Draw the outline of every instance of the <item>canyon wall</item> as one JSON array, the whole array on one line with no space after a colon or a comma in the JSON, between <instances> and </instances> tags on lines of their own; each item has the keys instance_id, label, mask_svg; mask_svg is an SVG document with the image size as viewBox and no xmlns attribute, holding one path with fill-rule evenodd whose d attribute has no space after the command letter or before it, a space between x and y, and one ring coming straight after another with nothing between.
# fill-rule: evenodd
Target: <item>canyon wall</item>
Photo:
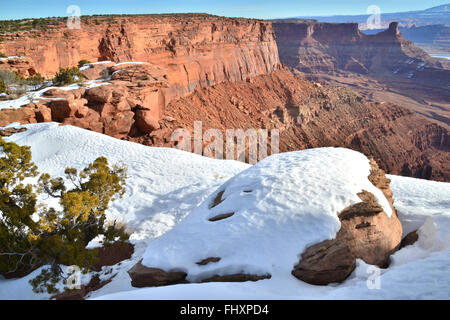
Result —
<instances>
[{"instance_id":1,"label":"canyon wall","mask_svg":"<svg viewBox=\"0 0 450 320\"><path fill-rule=\"evenodd\" d=\"M172 102L167 106L166 117L172 120L161 123L161 128L150 135L134 140L149 145L170 146L170 134L176 127L192 128L193 122L199 119L203 119L203 130L215 127L224 131L229 128L265 128L269 130L276 128L280 130L280 151L284 152L311 148L335 146L350 148L375 159L388 173L450 182L450 132L444 128L428 121L424 118L398 105L367 102L361 95L349 89L326 87L298 78L286 69L253 78L249 81L241 81L230 83L223 83L214 87L202 88L188 96Z\"/></svg>"},{"instance_id":2,"label":"canyon wall","mask_svg":"<svg viewBox=\"0 0 450 320\"><path fill-rule=\"evenodd\" d=\"M398 29L398 23L392 22L388 29L379 33L372 35L365 34L360 31L357 23L321 23L310 21L281 20L273 23L276 34L281 62L292 68L305 73L331 73L346 71L360 74L379 75L389 77L401 77L425 84L446 89L450 88L450 71L445 64L431 57L424 51L416 46L410 41L405 40Z\"/></svg>"},{"instance_id":3,"label":"canyon wall","mask_svg":"<svg viewBox=\"0 0 450 320\"><path fill-rule=\"evenodd\" d=\"M275 36L270 22L257 20L226 18L200 14L178 15L147 15L82 19L81 29L69 30L65 24L49 27L47 31L35 31L3 36L4 41L0 43L0 51L9 56L26 56L32 60L36 71L47 77L54 75L61 67L75 66L82 58L92 62L109 60L116 62L137 61L151 63L161 68L170 85L166 92L166 104L174 97L183 96L196 88L215 84L225 81L233 81L271 72L280 67Z\"/></svg>"}]
</instances>

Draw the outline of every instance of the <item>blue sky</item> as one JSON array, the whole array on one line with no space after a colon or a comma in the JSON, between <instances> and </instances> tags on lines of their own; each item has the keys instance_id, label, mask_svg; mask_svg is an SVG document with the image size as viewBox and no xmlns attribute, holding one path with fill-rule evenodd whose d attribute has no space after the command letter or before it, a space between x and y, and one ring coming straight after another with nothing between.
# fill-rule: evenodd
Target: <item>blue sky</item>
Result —
<instances>
[{"instance_id":1,"label":"blue sky","mask_svg":"<svg viewBox=\"0 0 450 320\"><path fill-rule=\"evenodd\" d=\"M382 13L418 10L424 9L450 2L450 0L365 0L320 0L316 1L306 0L229 0L225 1L203 0L113 0L106 1L102 0L0 0L0 19L16 19L32 17L67 16L66 10L69 5L76 5L80 7L82 15L117 13L162 13L185 12L204 12L224 16L263 18L275 18L295 16L328 15L353 14L363 14L369 5L378 5L381 9Z\"/></svg>"}]
</instances>

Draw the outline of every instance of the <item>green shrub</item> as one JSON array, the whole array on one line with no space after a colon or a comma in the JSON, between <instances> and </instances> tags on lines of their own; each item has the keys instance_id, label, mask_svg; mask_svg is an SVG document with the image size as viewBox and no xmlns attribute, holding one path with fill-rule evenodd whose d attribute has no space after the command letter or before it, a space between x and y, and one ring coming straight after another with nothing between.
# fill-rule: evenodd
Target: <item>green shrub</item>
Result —
<instances>
[{"instance_id":1,"label":"green shrub","mask_svg":"<svg viewBox=\"0 0 450 320\"><path fill-rule=\"evenodd\" d=\"M6 91L6 86L2 79L0 77L0 93L5 93Z\"/></svg>"},{"instance_id":2,"label":"green shrub","mask_svg":"<svg viewBox=\"0 0 450 320\"><path fill-rule=\"evenodd\" d=\"M78 68L80 68L85 65L88 64L92 63L91 62L87 60L83 60L85 59L81 60L78 62Z\"/></svg>"},{"instance_id":3,"label":"green shrub","mask_svg":"<svg viewBox=\"0 0 450 320\"><path fill-rule=\"evenodd\" d=\"M126 168L117 166L110 167L106 158L100 157L79 173L75 168L65 169L66 179L72 183L72 187L68 189L63 178L52 179L48 174L41 174L37 187L24 183L25 179L38 176L37 168L31 161L30 147L9 143L0 138L0 148L3 152L0 162L0 188L2 192L0 199L0 274L7 275L27 274L41 266L50 266L29 282L35 292L57 293L56 285L63 276L61 265L77 265L85 272L97 262L97 250L86 250L87 243L99 235L105 235L104 244L110 244L117 240L123 242L129 239L123 228L105 224L105 213L111 201L123 195L126 176ZM58 198L62 210L37 205L37 196L41 193L48 197ZM39 219L31 218L37 214Z\"/></svg>"},{"instance_id":4,"label":"green shrub","mask_svg":"<svg viewBox=\"0 0 450 320\"><path fill-rule=\"evenodd\" d=\"M43 84L45 80L41 75L40 73L37 73L33 75L26 79L26 82L30 85L34 85L34 86L38 85L42 85Z\"/></svg>"},{"instance_id":5,"label":"green shrub","mask_svg":"<svg viewBox=\"0 0 450 320\"><path fill-rule=\"evenodd\" d=\"M0 58L6 58L7 57L4 53L0 52Z\"/></svg>"},{"instance_id":6,"label":"green shrub","mask_svg":"<svg viewBox=\"0 0 450 320\"><path fill-rule=\"evenodd\" d=\"M72 68L60 68L59 72L56 74L53 80L53 83L60 86L72 84L81 81L84 77L76 66Z\"/></svg>"}]
</instances>

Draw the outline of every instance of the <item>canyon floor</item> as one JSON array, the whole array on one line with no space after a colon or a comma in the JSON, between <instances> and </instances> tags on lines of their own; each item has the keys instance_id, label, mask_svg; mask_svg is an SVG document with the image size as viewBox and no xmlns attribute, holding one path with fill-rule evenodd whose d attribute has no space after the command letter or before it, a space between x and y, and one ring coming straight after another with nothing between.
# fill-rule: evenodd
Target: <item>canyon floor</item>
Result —
<instances>
[{"instance_id":1,"label":"canyon floor","mask_svg":"<svg viewBox=\"0 0 450 320\"><path fill-rule=\"evenodd\" d=\"M360 93L370 101L376 101L382 103L390 103L402 106L420 115L424 116L428 120L446 128L450 130L450 97L448 91L427 85L419 86L406 80L393 79L389 77L370 77L365 75L350 73L343 73L338 75L334 75L326 73L320 73L312 75L301 74L312 80L322 82L327 85L334 87L348 87Z\"/></svg>"}]
</instances>

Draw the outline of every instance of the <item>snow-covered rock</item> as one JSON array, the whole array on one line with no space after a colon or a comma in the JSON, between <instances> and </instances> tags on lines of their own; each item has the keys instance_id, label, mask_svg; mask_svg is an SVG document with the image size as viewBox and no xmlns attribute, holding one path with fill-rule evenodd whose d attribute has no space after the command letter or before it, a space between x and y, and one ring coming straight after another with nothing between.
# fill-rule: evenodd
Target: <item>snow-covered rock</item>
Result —
<instances>
[{"instance_id":1,"label":"snow-covered rock","mask_svg":"<svg viewBox=\"0 0 450 320\"><path fill-rule=\"evenodd\" d=\"M342 148L320 148L274 155L260 162L229 180L172 230L150 244L141 263L145 266L171 272L186 272L186 280L193 282L209 281L213 278L222 281L221 277L225 277L247 275L266 278L284 273L289 274L303 251L309 246L327 240L334 239L341 226L338 215L343 210L362 201L357 195L364 190L373 195L385 213L390 217L394 213L383 192L369 181L371 166L368 158L357 152ZM199 262L212 257L221 258L217 261L202 265ZM397 244L402 240L400 231Z\"/></svg>"}]
</instances>

